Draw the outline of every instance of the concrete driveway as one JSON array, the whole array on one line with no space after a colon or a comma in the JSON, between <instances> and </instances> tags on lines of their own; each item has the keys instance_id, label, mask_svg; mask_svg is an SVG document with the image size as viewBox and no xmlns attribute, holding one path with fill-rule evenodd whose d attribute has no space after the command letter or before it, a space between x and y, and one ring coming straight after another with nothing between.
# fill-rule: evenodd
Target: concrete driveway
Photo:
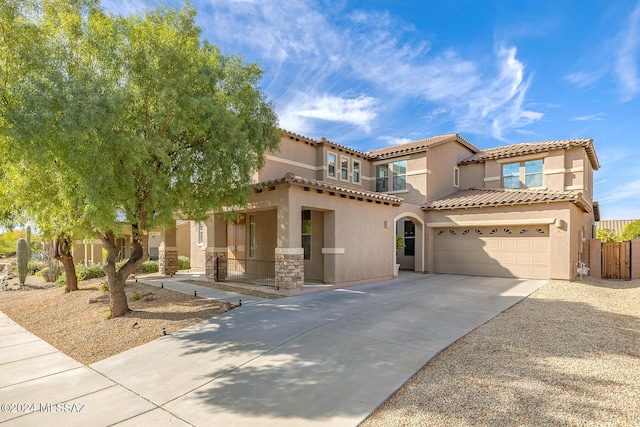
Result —
<instances>
[{"instance_id":1,"label":"concrete driveway","mask_svg":"<svg viewBox=\"0 0 640 427\"><path fill-rule=\"evenodd\" d=\"M464 276L403 274L395 280L245 305L220 316L83 368L112 385L95 386L98 390L111 389L114 400L102 400L103 405L113 405L113 411L135 412L122 418L90 417L91 425L183 425L208 426L216 425L245 426L356 426L401 386L436 354L464 335L544 285L546 281ZM21 425L41 425L43 413L20 417ZM89 391L75 400L95 401ZM82 419L66 413L64 424ZM0 385L1 396L13 389Z\"/></svg>"}]
</instances>

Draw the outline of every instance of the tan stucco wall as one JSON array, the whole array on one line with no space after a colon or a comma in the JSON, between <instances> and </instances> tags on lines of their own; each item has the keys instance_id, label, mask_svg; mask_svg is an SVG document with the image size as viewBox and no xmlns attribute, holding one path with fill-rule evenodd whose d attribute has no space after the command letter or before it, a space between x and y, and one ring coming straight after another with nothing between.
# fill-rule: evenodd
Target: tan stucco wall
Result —
<instances>
[{"instance_id":1,"label":"tan stucco wall","mask_svg":"<svg viewBox=\"0 0 640 427\"><path fill-rule=\"evenodd\" d=\"M191 236L194 232L197 233L197 228L198 227L194 228L190 221L181 224L176 227L176 242L179 256L191 257L191 242L190 240Z\"/></svg>"},{"instance_id":2,"label":"tan stucco wall","mask_svg":"<svg viewBox=\"0 0 640 427\"><path fill-rule=\"evenodd\" d=\"M426 152L426 165L429 171L427 182L427 191L422 194L426 194L428 200L432 200L452 193L463 187L456 188L454 185L454 168L458 167L458 162L472 154L468 148L456 143L447 143L435 147ZM415 203L415 201L408 201L409 203L416 204L425 203L424 196L422 196L422 201Z\"/></svg>"},{"instance_id":3,"label":"tan stucco wall","mask_svg":"<svg viewBox=\"0 0 640 427\"><path fill-rule=\"evenodd\" d=\"M319 210L327 210L334 211L334 216L335 242L322 246L332 249L344 250L343 254L325 254L325 261L332 257L335 267L335 284L340 283L367 280L392 276L394 263L390 255L393 250L395 235L392 222L393 208L362 201L352 200L343 198L338 195L332 196L326 193L320 194L305 191L298 187L291 187L290 205L292 209L309 208ZM388 228L384 228L385 216L388 222Z\"/></svg>"},{"instance_id":4,"label":"tan stucco wall","mask_svg":"<svg viewBox=\"0 0 640 427\"><path fill-rule=\"evenodd\" d=\"M266 153L265 163L264 167L258 175L257 182L263 182L282 178L286 173L290 172L303 177L313 179L318 179L317 156L317 147L313 144L307 142L294 140L284 135L281 139L279 148L276 152Z\"/></svg>"},{"instance_id":5,"label":"tan stucco wall","mask_svg":"<svg viewBox=\"0 0 640 427\"><path fill-rule=\"evenodd\" d=\"M485 173L485 165L482 163L471 163L467 164L459 165L460 171L460 189L478 188L485 187L485 181L484 183Z\"/></svg>"},{"instance_id":6,"label":"tan stucco wall","mask_svg":"<svg viewBox=\"0 0 640 427\"><path fill-rule=\"evenodd\" d=\"M199 246L198 241L198 222L194 221L189 221L187 226L190 230L189 237L189 253L191 268L194 269L205 269L205 254L207 243L206 244L207 227L205 222L204 224L204 230L205 242ZM180 236L176 239L180 242Z\"/></svg>"},{"instance_id":7,"label":"tan stucco wall","mask_svg":"<svg viewBox=\"0 0 640 427\"><path fill-rule=\"evenodd\" d=\"M263 211L247 211L247 226L249 228L248 215L255 215L256 233L256 254L254 258L258 260L273 260L276 246L277 244L277 211L274 209L271 210ZM249 239L249 229L247 228L247 239ZM249 240L246 245L249 249Z\"/></svg>"},{"instance_id":8,"label":"tan stucco wall","mask_svg":"<svg viewBox=\"0 0 640 427\"><path fill-rule=\"evenodd\" d=\"M75 264L83 263L88 264L92 263L97 264L102 263L102 242L98 239L87 239L86 247L82 241L75 241L72 250L73 260Z\"/></svg>"}]
</instances>

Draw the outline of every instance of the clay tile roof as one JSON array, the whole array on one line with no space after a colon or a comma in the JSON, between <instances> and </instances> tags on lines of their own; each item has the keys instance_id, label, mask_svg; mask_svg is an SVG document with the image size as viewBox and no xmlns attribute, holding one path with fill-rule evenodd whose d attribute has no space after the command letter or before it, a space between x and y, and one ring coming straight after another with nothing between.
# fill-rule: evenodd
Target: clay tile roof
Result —
<instances>
[{"instance_id":1,"label":"clay tile roof","mask_svg":"<svg viewBox=\"0 0 640 427\"><path fill-rule=\"evenodd\" d=\"M323 137L319 139L315 139L280 128L278 129L282 134L287 136L292 139L297 140L304 141L310 143L314 145L330 145L331 147L341 149L352 154L362 156L360 157L368 158L367 154L358 150L330 141Z\"/></svg>"},{"instance_id":2,"label":"clay tile roof","mask_svg":"<svg viewBox=\"0 0 640 427\"><path fill-rule=\"evenodd\" d=\"M572 201L586 212L590 212L592 209L591 205L583 198L581 193L569 192L555 192L543 190L517 189L469 188L471 189L461 190L441 198L434 200L422 205L422 210L440 210L497 206L553 202L562 201Z\"/></svg>"},{"instance_id":3,"label":"clay tile roof","mask_svg":"<svg viewBox=\"0 0 640 427\"><path fill-rule=\"evenodd\" d=\"M594 148L592 139L568 139L564 140L556 140L537 142L528 142L506 146L498 147L480 151L459 162L461 164L482 162L492 159L498 159L545 152L557 149L567 149L579 146L584 147L594 170L599 169L600 165Z\"/></svg>"},{"instance_id":4,"label":"clay tile roof","mask_svg":"<svg viewBox=\"0 0 640 427\"><path fill-rule=\"evenodd\" d=\"M287 183L297 185L308 188L312 188L349 196L352 198L366 199L387 202L393 205L399 205L403 202L402 198L392 195L381 193L362 190L350 187L336 185L323 181L296 176L292 173L286 173L284 177L282 178L261 183L254 186L257 191L260 191L264 188L283 183Z\"/></svg>"},{"instance_id":5,"label":"clay tile roof","mask_svg":"<svg viewBox=\"0 0 640 427\"><path fill-rule=\"evenodd\" d=\"M380 158L382 159L400 155L407 154L428 149L449 142L456 141L470 149L474 153L479 151L479 149L469 142L467 141L458 134L453 133L451 134L446 134L398 145L370 151L365 153L372 158Z\"/></svg>"}]
</instances>

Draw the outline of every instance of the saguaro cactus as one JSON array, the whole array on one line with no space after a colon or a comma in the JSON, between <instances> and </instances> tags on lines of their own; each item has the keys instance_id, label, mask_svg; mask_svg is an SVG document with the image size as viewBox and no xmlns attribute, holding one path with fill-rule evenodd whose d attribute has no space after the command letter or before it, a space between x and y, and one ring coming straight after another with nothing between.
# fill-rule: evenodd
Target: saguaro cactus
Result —
<instances>
[{"instance_id":1,"label":"saguaro cactus","mask_svg":"<svg viewBox=\"0 0 640 427\"><path fill-rule=\"evenodd\" d=\"M27 254L27 263L30 259L31 261L31 227L27 225L26 232Z\"/></svg>"},{"instance_id":2,"label":"saguaro cactus","mask_svg":"<svg viewBox=\"0 0 640 427\"><path fill-rule=\"evenodd\" d=\"M28 251L27 244L26 240L21 238L17 243L17 264L19 283L24 285L26 278L27 274L28 258Z\"/></svg>"}]
</instances>

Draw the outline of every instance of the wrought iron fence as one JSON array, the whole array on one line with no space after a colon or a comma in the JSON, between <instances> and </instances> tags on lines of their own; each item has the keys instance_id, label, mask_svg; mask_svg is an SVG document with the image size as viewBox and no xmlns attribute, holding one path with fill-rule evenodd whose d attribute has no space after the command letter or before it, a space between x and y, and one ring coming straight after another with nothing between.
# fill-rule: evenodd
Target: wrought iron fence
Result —
<instances>
[{"instance_id":1,"label":"wrought iron fence","mask_svg":"<svg viewBox=\"0 0 640 427\"><path fill-rule=\"evenodd\" d=\"M275 278L275 261L271 260L241 259L232 258L226 259L227 267L226 281L254 284L258 285L276 287Z\"/></svg>"}]
</instances>

